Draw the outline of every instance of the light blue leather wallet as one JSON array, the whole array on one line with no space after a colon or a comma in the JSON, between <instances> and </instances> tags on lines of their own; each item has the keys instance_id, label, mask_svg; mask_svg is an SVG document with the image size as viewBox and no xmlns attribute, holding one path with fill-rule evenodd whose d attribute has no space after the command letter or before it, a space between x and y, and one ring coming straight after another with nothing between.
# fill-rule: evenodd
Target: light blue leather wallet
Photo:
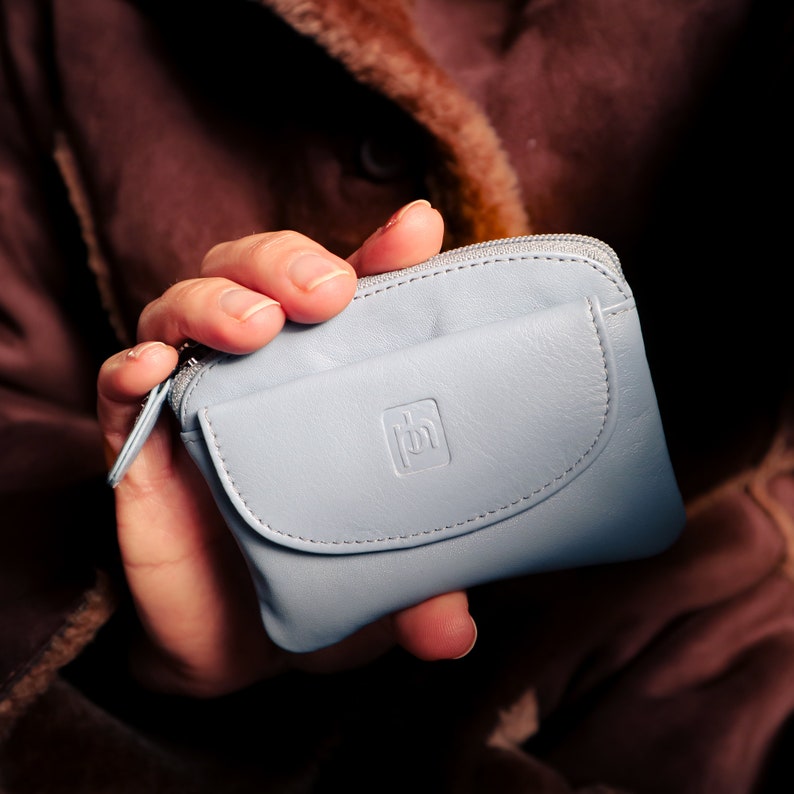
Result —
<instances>
[{"instance_id":1,"label":"light blue leather wallet","mask_svg":"<svg viewBox=\"0 0 794 794\"><path fill-rule=\"evenodd\" d=\"M597 239L575 235L540 235L492 241L445 252L409 269L361 279L353 302L334 319L312 326L289 323L275 340L254 354L236 356L196 347L170 378L150 395L139 422L108 478L117 485L166 399L178 419L184 443L203 474L248 563L258 594L264 626L276 644L300 653L333 644L379 617L437 594L518 575L641 558L665 550L680 533L686 517L668 454L634 300L614 250Z\"/></svg>"}]
</instances>

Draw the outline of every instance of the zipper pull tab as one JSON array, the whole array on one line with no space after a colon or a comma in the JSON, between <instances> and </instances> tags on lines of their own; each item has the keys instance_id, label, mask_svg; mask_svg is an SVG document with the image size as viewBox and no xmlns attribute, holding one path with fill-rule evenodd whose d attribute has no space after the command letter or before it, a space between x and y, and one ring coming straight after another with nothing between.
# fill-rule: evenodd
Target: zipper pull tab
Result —
<instances>
[{"instance_id":1,"label":"zipper pull tab","mask_svg":"<svg viewBox=\"0 0 794 794\"><path fill-rule=\"evenodd\" d=\"M146 397L129 435L125 441L106 479L107 484L114 488L118 485L139 453L149 436L160 415L164 403L167 398L173 379L173 374L153 388Z\"/></svg>"},{"instance_id":2,"label":"zipper pull tab","mask_svg":"<svg viewBox=\"0 0 794 794\"><path fill-rule=\"evenodd\" d=\"M189 339L182 344L178 351L179 355L178 363L167 379L153 388L145 398L140 412L106 479L107 484L114 488L118 485L139 453L152 431L160 415L164 403L169 396L176 378L196 365L211 350L204 345Z\"/></svg>"}]
</instances>

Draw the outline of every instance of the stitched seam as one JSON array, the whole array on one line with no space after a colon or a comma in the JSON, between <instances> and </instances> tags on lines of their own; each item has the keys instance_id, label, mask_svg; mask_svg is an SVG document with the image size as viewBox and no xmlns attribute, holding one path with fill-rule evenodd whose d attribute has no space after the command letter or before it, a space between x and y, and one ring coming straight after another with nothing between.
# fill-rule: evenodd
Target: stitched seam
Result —
<instances>
[{"instance_id":1,"label":"stitched seam","mask_svg":"<svg viewBox=\"0 0 794 794\"><path fill-rule=\"evenodd\" d=\"M637 310L635 305L629 306L614 308L606 312L602 312L603 316L615 316Z\"/></svg>"},{"instance_id":2,"label":"stitched seam","mask_svg":"<svg viewBox=\"0 0 794 794\"><path fill-rule=\"evenodd\" d=\"M566 477L579 466L594 450L605 429L611 408L611 388L605 347L598 327L592 302L586 299L597 341L601 351L605 390L604 410L599 428L592 442L576 461L561 473L528 494L498 508L484 512L464 520L432 529L413 533L361 540L325 541L292 534L275 528L261 520L250 508L235 483L226 465L226 460L223 456L214 430L206 408L203 413L213 439L213 443L230 486L241 501L248 513L257 524L272 533L311 544L330 546L363 545L409 539L432 535L469 524L490 516L494 516L517 505L532 499L542 492Z\"/></svg>"},{"instance_id":3,"label":"stitched seam","mask_svg":"<svg viewBox=\"0 0 794 794\"><path fill-rule=\"evenodd\" d=\"M747 491L766 515L781 538L784 548L784 553L781 562L781 569L788 579L794 578L794 557L791 553L794 549L794 521L783 505L769 492L767 480L756 479L750 483Z\"/></svg>"},{"instance_id":4,"label":"stitched seam","mask_svg":"<svg viewBox=\"0 0 794 794\"><path fill-rule=\"evenodd\" d=\"M719 483L710 490L689 500L686 505L687 515L691 519L701 514L723 499L728 497L732 494L748 490L761 476L768 478L777 474L785 473L794 470L794 449L787 449L781 438L773 439L765 456L759 463L739 472L723 482Z\"/></svg>"},{"instance_id":5,"label":"stitched seam","mask_svg":"<svg viewBox=\"0 0 794 794\"><path fill-rule=\"evenodd\" d=\"M598 272L614 284L617 289L624 298L628 297L623 288L613 274L605 269L598 263L585 260L579 257L551 256L547 255L524 255L495 257L479 261L462 263L439 270L417 274L403 280L391 283L354 296L353 301L360 300L389 291L389 290L423 280L485 265L491 265L503 262L539 261L552 261L560 263L572 263L585 264Z\"/></svg>"},{"instance_id":6,"label":"stitched seam","mask_svg":"<svg viewBox=\"0 0 794 794\"><path fill-rule=\"evenodd\" d=\"M14 670L8 678L2 682L3 698L0 702L0 742L9 736L16 721L28 706L47 689L61 668L73 660L92 640L101 627L109 620L117 605L117 595L108 576L98 571L95 584L83 592L79 606L71 611L63 623L35 653L26 665Z\"/></svg>"},{"instance_id":7,"label":"stitched seam","mask_svg":"<svg viewBox=\"0 0 794 794\"><path fill-rule=\"evenodd\" d=\"M786 433L779 430L772 441L766 455L755 471L755 475L748 484L748 492L768 515L782 539L786 551L780 565L783 572L790 580L794 578L794 519L781 502L769 490L769 482L777 476L790 473L794 468L794 451L786 443Z\"/></svg>"}]
</instances>

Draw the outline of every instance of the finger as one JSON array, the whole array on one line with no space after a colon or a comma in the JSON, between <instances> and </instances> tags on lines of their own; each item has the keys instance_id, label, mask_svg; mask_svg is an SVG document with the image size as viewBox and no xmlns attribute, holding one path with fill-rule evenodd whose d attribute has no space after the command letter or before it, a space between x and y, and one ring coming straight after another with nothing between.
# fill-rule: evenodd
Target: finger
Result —
<instances>
[{"instance_id":1,"label":"finger","mask_svg":"<svg viewBox=\"0 0 794 794\"><path fill-rule=\"evenodd\" d=\"M141 313L138 325L138 336L141 340L158 339L176 347L189 338L218 350L236 354L249 352L271 341L282 328L285 318L284 311L278 302L269 296L247 288L224 277L186 279L173 285L162 295L148 304Z\"/></svg>"},{"instance_id":2,"label":"finger","mask_svg":"<svg viewBox=\"0 0 794 794\"><path fill-rule=\"evenodd\" d=\"M141 406L141 402L151 389L167 377L177 363L178 355L175 349L160 342L146 342L116 354L104 362L98 374L97 383L97 402L98 418L108 447L107 452L114 456L120 449Z\"/></svg>"},{"instance_id":3,"label":"finger","mask_svg":"<svg viewBox=\"0 0 794 794\"><path fill-rule=\"evenodd\" d=\"M439 252L443 241L444 225L442 215L423 199L419 199L401 208L358 249L348 260L354 267L360 276L380 273L403 268L420 263Z\"/></svg>"},{"instance_id":4,"label":"finger","mask_svg":"<svg viewBox=\"0 0 794 794\"><path fill-rule=\"evenodd\" d=\"M379 657L397 645L418 658L427 661L462 658L473 648L477 637L477 628L468 610L468 600L465 591L457 591L429 599L422 603L373 622L335 645L305 654L290 654L289 667L307 672L333 672L363 665Z\"/></svg>"},{"instance_id":5,"label":"finger","mask_svg":"<svg viewBox=\"0 0 794 794\"><path fill-rule=\"evenodd\" d=\"M393 632L397 643L410 653L420 659L426 660L455 659L465 656L474 646L477 636L477 628L468 610L468 600L465 592L457 591L435 597L397 613L392 618Z\"/></svg>"},{"instance_id":6,"label":"finger","mask_svg":"<svg viewBox=\"0 0 794 794\"><path fill-rule=\"evenodd\" d=\"M221 694L251 683L266 671L276 670L283 655L268 640L261 627L257 603L244 562L200 475L181 445L172 448L173 437L166 422L160 422L153 430L130 471L114 491L119 547L129 589L147 640L139 645L135 660L136 674L154 688L193 695ZM159 342L145 342L105 360L98 375L98 416L105 438L108 462L117 455L146 394L172 371L178 357L176 349Z\"/></svg>"},{"instance_id":7,"label":"finger","mask_svg":"<svg viewBox=\"0 0 794 794\"><path fill-rule=\"evenodd\" d=\"M148 685L160 690L201 696L222 694L253 682L265 671L276 671L284 655L269 642L261 626L256 599L244 561L200 475L181 445L172 446L173 436L163 420L153 430L130 471L114 491L119 549L132 599L145 632L134 661L136 675ZM147 393L170 374L178 359L177 350L160 342L146 342L108 358L99 371L97 406L109 464L118 453Z\"/></svg>"},{"instance_id":8,"label":"finger","mask_svg":"<svg viewBox=\"0 0 794 794\"><path fill-rule=\"evenodd\" d=\"M202 275L209 277L222 277L273 298L280 303L289 319L303 323L314 323L330 318L343 309L353 297L356 285L356 273L349 264L306 236L292 231L281 231L260 234L217 245L205 256L201 269Z\"/></svg>"}]
</instances>

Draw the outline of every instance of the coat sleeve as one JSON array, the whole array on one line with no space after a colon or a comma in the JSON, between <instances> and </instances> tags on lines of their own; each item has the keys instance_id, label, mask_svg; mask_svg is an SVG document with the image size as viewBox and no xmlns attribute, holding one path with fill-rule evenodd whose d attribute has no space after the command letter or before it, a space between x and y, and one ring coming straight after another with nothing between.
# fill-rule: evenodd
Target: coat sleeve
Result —
<instances>
[{"instance_id":1,"label":"coat sleeve","mask_svg":"<svg viewBox=\"0 0 794 794\"><path fill-rule=\"evenodd\" d=\"M100 306L77 225L52 153L57 105L52 76L47 68L46 25L37 15L44 4L0 1L0 438L3 448L0 458L0 714L0 720L13 711L2 704L30 697L46 684L41 665L56 667L70 658L65 642L78 612L85 618L86 596L96 585L98 539L112 549L113 527L112 501L103 484L105 465L95 412L97 367L114 342Z\"/></svg>"}]
</instances>

